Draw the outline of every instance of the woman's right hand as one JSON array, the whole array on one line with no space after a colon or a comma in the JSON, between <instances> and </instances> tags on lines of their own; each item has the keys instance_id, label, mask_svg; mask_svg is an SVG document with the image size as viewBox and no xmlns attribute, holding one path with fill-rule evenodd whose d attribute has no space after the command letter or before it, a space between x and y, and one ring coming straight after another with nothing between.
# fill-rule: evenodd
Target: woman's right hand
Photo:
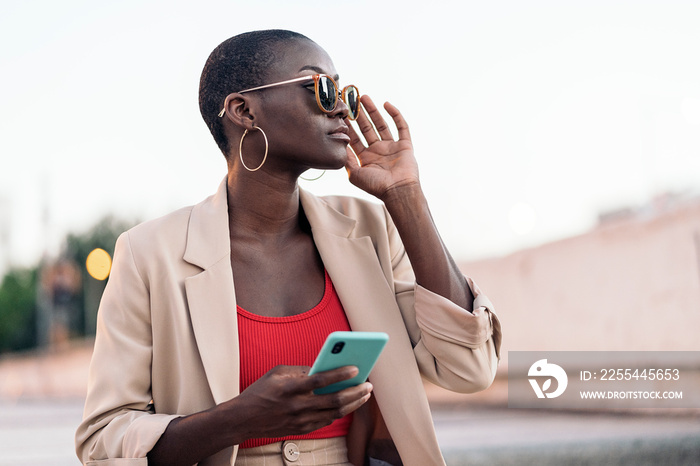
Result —
<instances>
[{"instance_id":1,"label":"woman's right hand","mask_svg":"<svg viewBox=\"0 0 700 466\"><path fill-rule=\"evenodd\" d=\"M373 386L368 382L330 394L316 395L313 390L356 376L358 371L356 367L348 366L308 376L309 366L277 366L244 390L239 396L205 411L174 419L168 426L154 447L148 454L148 464L174 466L195 464L225 448L252 438L268 438L307 433L325 426L357 409L369 400Z\"/></svg>"},{"instance_id":2,"label":"woman's right hand","mask_svg":"<svg viewBox=\"0 0 700 466\"><path fill-rule=\"evenodd\" d=\"M232 420L236 426L236 437L241 435L245 438L264 438L303 434L319 429L354 411L369 400L373 386L368 382L330 394L316 395L313 390L356 376L358 371L355 366L347 366L309 376L309 366L277 366L248 387L239 396L219 406L223 412L229 412ZM244 424L238 422L245 418Z\"/></svg>"}]
</instances>

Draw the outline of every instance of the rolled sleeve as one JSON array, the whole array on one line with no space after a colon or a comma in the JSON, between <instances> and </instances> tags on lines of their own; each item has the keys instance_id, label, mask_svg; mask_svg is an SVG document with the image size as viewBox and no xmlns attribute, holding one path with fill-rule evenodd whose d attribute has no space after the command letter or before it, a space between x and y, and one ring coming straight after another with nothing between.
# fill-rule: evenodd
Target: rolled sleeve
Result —
<instances>
[{"instance_id":1,"label":"rolled sleeve","mask_svg":"<svg viewBox=\"0 0 700 466\"><path fill-rule=\"evenodd\" d=\"M501 327L491 303L470 278L465 278L474 296L474 312L469 312L447 299L416 284L415 289L415 314L421 337L414 349L422 374L430 381L440 386L457 392L470 393L485 389L493 382L500 357Z\"/></svg>"},{"instance_id":2,"label":"rolled sleeve","mask_svg":"<svg viewBox=\"0 0 700 466\"><path fill-rule=\"evenodd\" d=\"M175 415L153 414L153 415L138 417L128 428L125 434L122 447L124 455L129 458L144 458L151 451L162 435L171 421L179 416Z\"/></svg>"}]
</instances>

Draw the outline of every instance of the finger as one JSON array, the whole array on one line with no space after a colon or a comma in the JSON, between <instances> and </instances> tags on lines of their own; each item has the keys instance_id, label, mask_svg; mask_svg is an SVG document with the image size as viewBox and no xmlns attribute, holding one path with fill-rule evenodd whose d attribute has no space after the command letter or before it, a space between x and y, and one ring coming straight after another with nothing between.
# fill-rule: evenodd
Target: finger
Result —
<instances>
[{"instance_id":1,"label":"finger","mask_svg":"<svg viewBox=\"0 0 700 466\"><path fill-rule=\"evenodd\" d=\"M376 132L373 124L369 117L365 108L364 103L369 98L366 96L362 96L361 101L362 105L360 106L358 118L355 120L364 138L368 145L370 145L380 140L380 139Z\"/></svg>"},{"instance_id":2,"label":"finger","mask_svg":"<svg viewBox=\"0 0 700 466\"><path fill-rule=\"evenodd\" d=\"M347 156L346 160L345 167L349 175L353 172L360 168L360 165L354 152L350 147L346 147Z\"/></svg>"},{"instance_id":3,"label":"finger","mask_svg":"<svg viewBox=\"0 0 700 466\"><path fill-rule=\"evenodd\" d=\"M341 411L341 417L342 417L355 411L367 402L371 397L371 392L364 395L360 398L346 405Z\"/></svg>"},{"instance_id":4,"label":"finger","mask_svg":"<svg viewBox=\"0 0 700 466\"><path fill-rule=\"evenodd\" d=\"M358 368L354 366L344 366L339 368L317 373L308 378L309 391L317 389L339 382L350 379L356 376L359 372Z\"/></svg>"},{"instance_id":5,"label":"finger","mask_svg":"<svg viewBox=\"0 0 700 466\"><path fill-rule=\"evenodd\" d=\"M359 408L371 398L372 386L368 381L357 386L345 389L336 393L323 395L314 395L311 400L311 404L302 412L296 417L305 423L318 425L318 428L330 424L333 420L341 418L351 413Z\"/></svg>"},{"instance_id":6,"label":"finger","mask_svg":"<svg viewBox=\"0 0 700 466\"><path fill-rule=\"evenodd\" d=\"M356 154L362 152L365 148L364 144L360 137L355 130L352 125L348 125L348 134L351 140L350 139L349 145Z\"/></svg>"},{"instance_id":7,"label":"finger","mask_svg":"<svg viewBox=\"0 0 700 466\"><path fill-rule=\"evenodd\" d=\"M398 132L399 140L411 140L410 132L408 125L400 111L395 106L388 102L384 103L384 107L387 112L392 118L397 128Z\"/></svg>"},{"instance_id":8,"label":"finger","mask_svg":"<svg viewBox=\"0 0 700 466\"><path fill-rule=\"evenodd\" d=\"M344 389L336 393L342 398L348 400L353 400L360 399L372 393L373 389L373 385L368 381L362 383L355 386Z\"/></svg>"},{"instance_id":9,"label":"finger","mask_svg":"<svg viewBox=\"0 0 700 466\"><path fill-rule=\"evenodd\" d=\"M369 96L363 95L361 99L362 104L371 119L373 125L382 140L393 140L393 135L392 135L389 127L377 107Z\"/></svg>"},{"instance_id":10,"label":"finger","mask_svg":"<svg viewBox=\"0 0 700 466\"><path fill-rule=\"evenodd\" d=\"M335 411L339 412L341 417L358 408L368 400L374 387L368 381L361 384L344 389L338 392L329 394L317 395L314 398L314 402L317 409L321 411Z\"/></svg>"}]
</instances>

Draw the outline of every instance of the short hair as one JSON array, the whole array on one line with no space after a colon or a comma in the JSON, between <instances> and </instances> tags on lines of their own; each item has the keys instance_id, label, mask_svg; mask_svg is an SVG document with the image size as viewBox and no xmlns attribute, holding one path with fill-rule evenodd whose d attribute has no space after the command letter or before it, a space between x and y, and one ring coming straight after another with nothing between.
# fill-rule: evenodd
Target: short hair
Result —
<instances>
[{"instance_id":1,"label":"short hair","mask_svg":"<svg viewBox=\"0 0 700 466\"><path fill-rule=\"evenodd\" d=\"M218 45L208 57L201 75L199 91L199 105L201 114L221 151L227 158L230 149L229 142L224 132L223 122L218 116L227 95L231 93L265 84L268 69L275 59L274 47L279 43L294 40L311 40L302 34L286 30L263 30L244 33L230 38Z\"/></svg>"}]
</instances>

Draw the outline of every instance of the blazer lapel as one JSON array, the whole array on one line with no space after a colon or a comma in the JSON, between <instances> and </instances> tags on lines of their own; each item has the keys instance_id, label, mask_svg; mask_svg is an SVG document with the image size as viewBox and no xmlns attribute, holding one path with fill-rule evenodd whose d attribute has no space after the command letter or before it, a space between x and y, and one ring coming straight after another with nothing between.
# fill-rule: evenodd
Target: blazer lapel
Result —
<instances>
[{"instance_id":1,"label":"blazer lapel","mask_svg":"<svg viewBox=\"0 0 700 466\"><path fill-rule=\"evenodd\" d=\"M226 179L224 179L216 193L192 209L188 231L188 237L184 260L203 269L202 272L185 280L185 290L194 332L199 352L213 397L217 404L228 400L239 394L239 357L236 303L230 259L230 249Z\"/></svg>"},{"instance_id":2,"label":"blazer lapel","mask_svg":"<svg viewBox=\"0 0 700 466\"><path fill-rule=\"evenodd\" d=\"M388 283L393 283L393 277L386 277L370 237L352 237L356 221L345 216L315 196L302 191L301 202L309 221L316 246L344 307L348 320L353 331L381 331L389 334L389 341L370 377L376 398L395 443L403 457L416 459L415 464L443 464L437 459L442 457L433 431L426 431L423 426L432 426L432 419L419 370L413 354L413 348L395 298L394 291ZM406 402L410 403L411 409L406 409Z\"/></svg>"}]
</instances>

